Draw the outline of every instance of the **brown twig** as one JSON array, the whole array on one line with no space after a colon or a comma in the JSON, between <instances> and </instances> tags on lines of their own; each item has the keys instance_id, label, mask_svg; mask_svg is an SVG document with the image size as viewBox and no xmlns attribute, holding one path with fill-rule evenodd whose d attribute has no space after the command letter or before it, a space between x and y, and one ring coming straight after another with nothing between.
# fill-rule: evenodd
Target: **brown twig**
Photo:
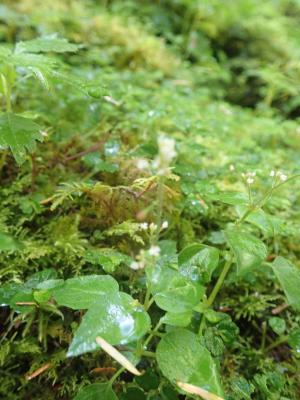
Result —
<instances>
[{"instance_id":1,"label":"brown twig","mask_svg":"<svg viewBox=\"0 0 300 400\"><path fill-rule=\"evenodd\" d=\"M287 308L288 308L289 305L284 303L284 304L278 306L272 310L272 314L274 315L278 315L279 314Z\"/></svg>"},{"instance_id":2,"label":"brown twig","mask_svg":"<svg viewBox=\"0 0 300 400\"><path fill-rule=\"evenodd\" d=\"M52 366L52 364L50 363L48 363L39 368L35 371L29 375L28 375L25 377L28 381L33 379L34 378L38 376L48 369L48 368Z\"/></svg>"}]
</instances>

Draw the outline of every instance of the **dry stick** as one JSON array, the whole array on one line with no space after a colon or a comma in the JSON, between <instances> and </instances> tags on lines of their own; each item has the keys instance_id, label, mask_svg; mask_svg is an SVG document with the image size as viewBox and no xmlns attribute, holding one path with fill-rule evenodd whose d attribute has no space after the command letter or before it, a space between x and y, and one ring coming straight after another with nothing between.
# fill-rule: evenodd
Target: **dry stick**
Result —
<instances>
[{"instance_id":1,"label":"dry stick","mask_svg":"<svg viewBox=\"0 0 300 400\"><path fill-rule=\"evenodd\" d=\"M287 308L289 307L289 305L284 303L285 304L280 305L272 310L272 314L274 315L278 315L279 314Z\"/></svg>"},{"instance_id":2,"label":"dry stick","mask_svg":"<svg viewBox=\"0 0 300 400\"><path fill-rule=\"evenodd\" d=\"M34 378L38 376L48 369L48 368L52 366L52 364L50 363L48 363L44 365L32 373L33 374L28 375L25 377L28 381L33 379Z\"/></svg>"}]
</instances>

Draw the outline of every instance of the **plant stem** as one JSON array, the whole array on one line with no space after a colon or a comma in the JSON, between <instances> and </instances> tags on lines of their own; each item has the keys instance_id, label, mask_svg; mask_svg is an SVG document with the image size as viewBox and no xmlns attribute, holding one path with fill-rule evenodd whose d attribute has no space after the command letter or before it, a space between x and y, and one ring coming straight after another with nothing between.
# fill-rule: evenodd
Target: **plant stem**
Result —
<instances>
[{"instance_id":1,"label":"plant stem","mask_svg":"<svg viewBox=\"0 0 300 400\"><path fill-rule=\"evenodd\" d=\"M208 309L212 305L217 295L221 288L229 270L232 264L232 260L230 257L226 262L222 271L210 295L205 303L205 305ZM199 328L199 337L200 335L201 337L205 322L205 312L202 316Z\"/></svg>"},{"instance_id":2,"label":"plant stem","mask_svg":"<svg viewBox=\"0 0 300 400\"><path fill-rule=\"evenodd\" d=\"M207 307L210 307L213 303L217 295L221 288L223 283L232 264L232 260L231 258L227 260L221 273L210 295L206 303Z\"/></svg>"},{"instance_id":3,"label":"plant stem","mask_svg":"<svg viewBox=\"0 0 300 400\"><path fill-rule=\"evenodd\" d=\"M108 382L111 387L115 381L125 370L125 368L123 367L119 369L112 377L109 381L110 382Z\"/></svg>"},{"instance_id":4,"label":"plant stem","mask_svg":"<svg viewBox=\"0 0 300 400\"><path fill-rule=\"evenodd\" d=\"M283 336L279 338L267 347L265 350L267 352L283 343L287 342L289 338L289 337L290 336L286 335L284 336Z\"/></svg>"},{"instance_id":5,"label":"plant stem","mask_svg":"<svg viewBox=\"0 0 300 400\"><path fill-rule=\"evenodd\" d=\"M9 114L10 113L12 109L11 102L11 87L8 81L4 75L2 73L1 75L1 79L3 87L4 94L6 103L6 110Z\"/></svg>"},{"instance_id":6,"label":"plant stem","mask_svg":"<svg viewBox=\"0 0 300 400\"><path fill-rule=\"evenodd\" d=\"M159 321L155 327L149 335L147 339L145 341L142 347L142 348L146 348L146 347L152 339L156 334L162 324L161 320L159 320Z\"/></svg>"}]
</instances>

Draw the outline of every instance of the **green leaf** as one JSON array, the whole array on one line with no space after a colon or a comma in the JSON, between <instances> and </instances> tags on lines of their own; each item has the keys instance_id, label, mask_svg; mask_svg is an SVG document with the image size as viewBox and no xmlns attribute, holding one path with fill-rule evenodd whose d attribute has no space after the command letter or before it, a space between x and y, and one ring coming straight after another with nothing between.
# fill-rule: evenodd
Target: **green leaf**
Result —
<instances>
[{"instance_id":1,"label":"green leaf","mask_svg":"<svg viewBox=\"0 0 300 400\"><path fill-rule=\"evenodd\" d=\"M208 350L200 344L199 338L193 333L184 329L177 329L165 335L158 345L156 355L158 364L164 376L168 378L174 384L178 381L185 383L189 383L202 388L221 397L223 393L221 386L216 365Z\"/></svg>"},{"instance_id":2,"label":"green leaf","mask_svg":"<svg viewBox=\"0 0 300 400\"><path fill-rule=\"evenodd\" d=\"M186 247L179 253L178 260L179 266L187 268L197 267L202 278L206 282L210 282L212 274L218 265L219 261L219 250L213 247L201 244L193 244Z\"/></svg>"},{"instance_id":3,"label":"green leaf","mask_svg":"<svg viewBox=\"0 0 300 400\"><path fill-rule=\"evenodd\" d=\"M139 303L130 296L124 293L111 293L102 297L90 307L90 309L86 312L69 348L67 356L75 356L95 350L99 347L96 342L96 337L100 336L113 345L130 343L139 339L150 329L150 319L148 315L139 304Z\"/></svg>"},{"instance_id":4,"label":"green leaf","mask_svg":"<svg viewBox=\"0 0 300 400\"><path fill-rule=\"evenodd\" d=\"M128 256L113 249L109 248L102 249L91 249L86 253L85 258L86 261L94 265L101 265L106 273L113 273L121 263L128 265L131 263L132 259Z\"/></svg>"},{"instance_id":5,"label":"green leaf","mask_svg":"<svg viewBox=\"0 0 300 400\"><path fill-rule=\"evenodd\" d=\"M267 256L267 249L263 242L254 236L237 228L233 228L225 231L225 235L227 240L235 255L236 259L237 267L237 271L238 275L242 275L248 272L252 269L259 266L264 260Z\"/></svg>"},{"instance_id":6,"label":"green leaf","mask_svg":"<svg viewBox=\"0 0 300 400\"><path fill-rule=\"evenodd\" d=\"M253 211L246 217L245 221L249 222L260 229L265 235L269 236L273 236L282 232L284 221L271 215L267 213L261 209L256 209L258 210ZM236 208L237 214L241 217L245 214L248 208L245 206L237 206Z\"/></svg>"},{"instance_id":7,"label":"green leaf","mask_svg":"<svg viewBox=\"0 0 300 400\"><path fill-rule=\"evenodd\" d=\"M240 192L222 192L224 193L210 194L209 193L209 198L213 200L222 202L226 204L233 205L243 205L247 204L248 200L248 198L244 193Z\"/></svg>"},{"instance_id":8,"label":"green leaf","mask_svg":"<svg viewBox=\"0 0 300 400\"><path fill-rule=\"evenodd\" d=\"M116 280L109 276L103 275L90 275L87 276L72 278L65 281L64 285L54 289L53 296L58 304L74 309L87 309L94 303L100 301L105 296L118 292L118 284Z\"/></svg>"},{"instance_id":9,"label":"green leaf","mask_svg":"<svg viewBox=\"0 0 300 400\"><path fill-rule=\"evenodd\" d=\"M300 329L294 329L289 335L288 344L298 353L300 353Z\"/></svg>"},{"instance_id":10,"label":"green leaf","mask_svg":"<svg viewBox=\"0 0 300 400\"><path fill-rule=\"evenodd\" d=\"M280 283L282 287L287 298L288 302L291 306L297 310L300 310L300 271L291 263L286 259L282 257L277 257L271 265L273 271Z\"/></svg>"},{"instance_id":11,"label":"green leaf","mask_svg":"<svg viewBox=\"0 0 300 400\"><path fill-rule=\"evenodd\" d=\"M118 400L118 398L108 383L95 383L97 384L92 384L81 389L79 393L75 396L74 400Z\"/></svg>"},{"instance_id":12,"label":"green leaf","mask_svg":"<svg viewBox=\"0 0 300 400\"><path fill-rule=\"evenodd\" d=\"M192 311L186 311L188 312L180 313L176 313L168 312L162 317L161 322L168 325L181 327L185 327L189 325L190 324L193 313Z\"/></svg>"},{"instance_id":13,"label":"green leaf","mask_svg":"<svg viewBox=\"0 0 300 400\"><path fill-rule=\"evenodd\" d=\"M283 334L286 328L286 324L284 319L277 317L271 317L269 320L269 324L270 326L276 334L280 335Z\"/></svg>"},{"instance_id":14,"label":"green leaf","mask_svg":"<svg viewBox=\"0 0 300 400\"><path fill-rule=\"evenodd\" d=\"M174 313L183 313L191 310L199 303L203 296L204 292L204 287L196 281L194 281L188 276L184 276L178 271L165 265L158 265L153 268L147 268L146 270L148 282L152 294L156 303L161 309Z\"/></svg>"},{"instance_id":15,"label":"green leaf","mask_svg":"<svg viewBox=\"0 0 300 400\"><path fill-rule=\"evenodd\" d=\"M40 126L31 120L15 114L11 113L4 113L0 115L0 146L9 147L11 150L18 164L22 164L25 159L26 150L31 151L35 150L36 144L36 140L42 141L42 136L40 132Z\"/></svg>"},{"instance_id":16,"label":"green leaf","mask_svg":"<svg viewBox=\"0 0 300 400\"><path fill-rule=\"evenodd\" d=\"M68 40L62 38L48 37L42 37L31 40L18 42L14 50L18 53L37 53L54 52L58 53L71 52L76 52L81 46L74 44L68 42Z\"/></svg>"},{"instance_id":17,"label":"green leaf","mask_svg":"<svg viewBox=\"0 0 300 400\"><path fill-rule=\"evenodd\" d=\"M16 251L20 249L21 247L20 243L12 237L11 236L6 234L7 233L1 233L0 231L0 252L3 251Z\"/></svg>"}]
</instances>

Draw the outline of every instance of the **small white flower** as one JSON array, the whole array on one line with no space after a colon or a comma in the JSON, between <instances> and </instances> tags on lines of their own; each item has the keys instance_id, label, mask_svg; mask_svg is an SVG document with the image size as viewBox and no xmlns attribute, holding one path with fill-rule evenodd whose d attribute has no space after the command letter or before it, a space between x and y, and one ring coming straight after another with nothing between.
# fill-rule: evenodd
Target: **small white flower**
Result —
<instances>
[{"instance_id":1,"label":"small white flower","mask_svg":"<svg viewBox=\"0 0 300 400\"><path fill-rule=\"evenodd\" d=\"M282 173L280 176L280 180L284 182L285 181L287 180L287 176L286 175Z\"/></svg>"},{"instance_id":2,"label":"small white flower","mask_svg":"<svg viewBox=\"0 0 300 400\"><path fill-rule=\"evenodd\" d=\"M147 230L149 226L147 222L142 223L140 225L140 229L143 230Z\"/></svg>"},{"instance_id":3,"label":"small white flower","mask_svg":"<svg viewBox=\"0 0 300 400\"><path fill-rule=\"evenodd\" d=\"M245 173L241 173L242 178L245 178L246 176L246 174Z\"/></svg>"},{"instance_id":4,"label":"small white flower","mask_svg":"<svg viewBox=\"0 0 300 400\"><path fill-rule=\"evenodd\" d=\"M48 133L45 131L40 131L41 135L44 137L48 137Z\"/></svg>"},{"instance_id":5,"label":"small white flower","mask_svg":"<svg viewBox=\"0 0 300 400\"><path fill-rule=\"evenodd\" d=\"M234 171L235 169L235 167L232 163L229 167L230 172L231 171Z\"/></svg>"},{"instance_id":6,"label":"small white flower","mask_svg":"<svg viewBox=\"0 0 300 400\"><path fill-rule=\"evenodd\" d=\"M168 222L169 221L164 221L162 224L162 229L167 229L169 225Z\"/></svg>"},{"instance_id":7,"label":"small white flower","mask_svg":"<svg viewBox=\"0 0 300 400\"><path fill-rule=\"evenodd\" d=\"M254 183L254 179L252 177L248 177L246 181L249 185L253 184Z\"/></svg>"},{"instance_id":8,"label":"small white flower","mask_svg":"<svg viewBox=\"0 0 300 400\"><path fill-rule=\"evenodd\" d=\"M274 170L271 170L270 175L270 177L275 177L276 173Z\"/></svg>"},{"instance_id":9,"label":"small white flower","mask_svg":"<svg viewBox=\"0 0 300 400\"><path fill-rule=\"evenodd\" d=\"M157 227L158 228L156 224L152 223L149 225L150 232L151 231L153 233L157 231Z\"/></svg>"},{"instance_id":10,"label":"small white flower","mask_svg":"<svg viewBox=\"0 0 300 400\"><path fill-rule=\"evenodd\" d=\"M169 164L172 160L172 159L176 157L177 153L175 147L175 140L172 138L166 137L161 135L158 139L159 154L161 161L162 164L166 163Z\"/></svg>"},{"instance_id":11,"label":"small white flower","mask_svg":"<svg viewBox=\"0 0 300 400\"><path fill-rule=\"evenodd\" d=\"M149 255L156 257L158 257L160 253L161 250L159 246L151 246L148 252L149 252Z\"/></svg>"},{"instance_id":12,"label":"small white flower","mask_svg":"<svg viewBox=\"0 0 300 400\"><path fill-rule=\"evenodd\" d=\"M150 167L150 165L148 161L149 160L143 159L139 159L136 164L137 168L141 170L144 170Z\"/></svg>"},{"instance_id":13,"label":"small white flower","mask_svg":"<svg viewBox=\"0 0 300 400\"><path fill-rule=\"evenodd\" d=\"M130 268L134 270L139 270L140 268L140 263L136 261L134 261L130 264Z\"/></svg>"}]
</instances>

